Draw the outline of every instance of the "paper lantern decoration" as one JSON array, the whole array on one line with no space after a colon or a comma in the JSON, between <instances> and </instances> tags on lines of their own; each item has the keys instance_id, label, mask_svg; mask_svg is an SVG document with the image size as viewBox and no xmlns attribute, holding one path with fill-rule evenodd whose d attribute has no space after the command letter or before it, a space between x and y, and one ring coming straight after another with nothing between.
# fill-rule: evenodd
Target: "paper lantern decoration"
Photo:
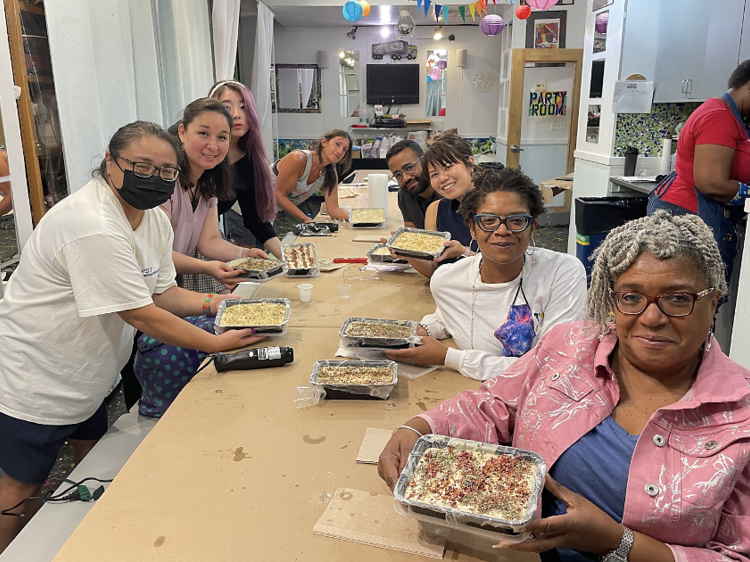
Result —
<instances>
[{"instance_id":1,"label":"paper lantern decoration","mask_svg":"<svg viewBox=\"0 0 750 562\"><path fill-rule=\"evenodd\" d=\"M429 73L429 77L433 79L433 80L437 80L440 79L440 70L437 68L432 68Z\"/></svg>"},{"instance_id":2,"label":"paper lantern decoration","mask_svg":"<svg viewBox=\"0 0 750 562\"><path fill-rule=\"evenodd\" d=\"M527 0L527 4L534 10L538 11L542 11L547 10L557 4L558 0Z\"/></svg>"},{"instance_id":3,"label":"paper lantern decoration","mask_svg":"<svg viewBox=\"0 0 750 562\"><path fill-rule=\"evenodd\" d=\"M342 13L344 17L347 21L354 22L359 20L363 15L363 6L358 2L351 0L345 3L342 9Z\"/></svg>"},{"instance_id":4,"label":"paper lantern decoration","mask_svg":"<svg viewBox=\"0 0 750 562\"><path fill-rule=\"evenodd\" d=\"M362 5L363 11L362 17L367 16L370 12L371 8L369 3L365 0L359 0L359 3Z\"/></svg>"},{"instance_id":5,"label":"paper lantern decoration","mask_svg":"<svg viewBox=\"0 0 750 562\"><path fill-rule=\"evenodd\" d=\"M525 20L530 17L531 13L531 8L527 5L518 5L515 11L516 15L519 20Z\"/></svg>"},{"instance_id":6,"label":"paper lantern decoration","mask_svg":"<svg viewBox=\"0 0 750 562\"><path fill-rule=\"evenodd\" d=\"M483 33L488 36L494 36L499 34L503 30L505 23L503 19L499 16L495 14L485 16L480 23L480 28Z\"/></svg>"},{"instance_id":7,"label":"paper lantern decoration","mask_svg":"<svg viewBox=\"0 0 750 562\"><path fill-rule=\"evenodd\" d=\"M608 19L608 11L603 13L596 16L595 23L595 28L598 33L603 34L607 33Z\"/></svg>"},{"instance_id":8,"label":"paper lantern decoration","mask_svg":"<svg viewBox=\"0 0 750 562\"><path fill-rule=\"evenodd\" d=\"M437 62L437 67L441 70L445 70L447 67L447 61L442 59Z\"/></svg>"},{"instance_id":9,"label":"paper lantern decoration","mask_svg":"<svg viewBox=\"0 0 750 562\"><path fill-rule=\"evenodd\" d=\"M426 82L429 83L433 80L432 79L429 75L426 78Z\"/></svg>"}]
</instances>

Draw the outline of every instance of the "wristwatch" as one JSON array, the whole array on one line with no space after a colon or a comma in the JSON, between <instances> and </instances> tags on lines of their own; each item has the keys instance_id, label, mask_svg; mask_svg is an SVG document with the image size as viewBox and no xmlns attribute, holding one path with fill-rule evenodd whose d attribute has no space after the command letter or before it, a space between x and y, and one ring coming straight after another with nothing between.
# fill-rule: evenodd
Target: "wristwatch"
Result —
<instances>
[{"instance_id":1,"label":"wristwatch","mask_svg":"<svg viewBox=\"0 0 750 562\"><path fill-rule=\"evenodd\" d=\"M622 539L617 549L605 555L601 558L601 562L628 562L628 555L634 543L634 533L628 528L623 526L624 531Z\"/></svg>"}]
</instances>

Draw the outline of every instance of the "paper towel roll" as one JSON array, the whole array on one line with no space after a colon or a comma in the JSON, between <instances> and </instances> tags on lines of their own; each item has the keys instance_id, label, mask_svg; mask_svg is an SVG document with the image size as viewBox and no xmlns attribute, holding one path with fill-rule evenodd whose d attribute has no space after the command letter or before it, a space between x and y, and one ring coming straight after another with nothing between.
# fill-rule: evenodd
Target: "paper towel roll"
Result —
<instances>
[{"instance_id":1,"label":"paper towel roll","mask_svg":"<svg viewBox=\"0 0 750 562\"><path fill-rule=\"evenodd\" d=\"M664 175L668 175L671 171L671 148L672 142L670 138L664 138L662 145L662 151L660 167L660 174Z\"/></svg>"},{"instance_id":2,"label":"paper towel roll","mask_svg":"<svg viewBox=\"0 0 750 562\"><path fill-rule=\"evenodd\" d=\"M385 217L388 218L388 175L384 174L368 174L368 207L375 208L383 208L385 211Z\"/></svg>"}]
</instances>

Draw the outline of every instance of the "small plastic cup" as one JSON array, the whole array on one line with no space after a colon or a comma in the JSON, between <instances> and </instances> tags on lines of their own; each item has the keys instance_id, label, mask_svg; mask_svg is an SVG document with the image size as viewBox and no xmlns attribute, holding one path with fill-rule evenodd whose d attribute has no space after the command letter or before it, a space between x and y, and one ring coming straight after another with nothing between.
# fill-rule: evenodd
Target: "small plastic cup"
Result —
<instances>
[{"instance_id":1,"label":"small plastic cup","mask_svg":"<svg viewBox=\"0 0 750 562\"><path fill-rule=\"evenodd\" d=\"M311 301L313 285L308 283L304 283L298 285L300 300L301 302L306 303Z\"/></svg>"},{"instance_id":2,"label":"small plastic cup","mask_svg":"<svg viewBox=\"0 0 750 562\"><path fill-rule=\"evenodd\" d=\"M315 474L313 478L313 495L314 499L320 502L327 503L331 501L335 492L335 474L329 471L323 471Z\"/></svg>"},{"instance_id":3,"label":"small plastic cup","mask_svg":"<svg viewBox=\"0 0 750 562\"><path fill-rule=\"evenodd\" d=\"M351 299L351 284L347 283L343 283L338 285L338 293L339 299Z\"/></svg>"},{"instance_id":4,"label":"small plastic cup","mask_svg":"<svg viewBox=\"0 0 750 562\"><path fill-rule=\"evenodd\" d=\"M325 390L321 388L311 386L309 387L296 387L294 391L293 398L294 404L297 409L302 409L317 405L319 404L321 399L325 398Z\"/></svg>"}]
</instances>

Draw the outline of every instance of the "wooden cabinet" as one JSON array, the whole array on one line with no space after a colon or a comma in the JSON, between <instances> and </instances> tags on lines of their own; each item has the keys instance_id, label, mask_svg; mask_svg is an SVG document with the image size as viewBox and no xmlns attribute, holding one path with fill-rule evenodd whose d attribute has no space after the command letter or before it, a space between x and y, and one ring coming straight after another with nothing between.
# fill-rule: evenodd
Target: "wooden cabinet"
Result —
<instances>
[{"instance_id":1,"label":"wooden cabinet","mask_svg":"<svg viewBox=\"0 0 750 562\"><path fill-rule=\"evenodd\" d=\"M746 0L722 0L720 9L716 9L702 0L628 0L621 58L620 80L632 74L642 74L655 85L654 102L704 101L725 91L728 78L739 62ZM750 52L750 43L744 47Z\"/></svg>"}]
</instances>

